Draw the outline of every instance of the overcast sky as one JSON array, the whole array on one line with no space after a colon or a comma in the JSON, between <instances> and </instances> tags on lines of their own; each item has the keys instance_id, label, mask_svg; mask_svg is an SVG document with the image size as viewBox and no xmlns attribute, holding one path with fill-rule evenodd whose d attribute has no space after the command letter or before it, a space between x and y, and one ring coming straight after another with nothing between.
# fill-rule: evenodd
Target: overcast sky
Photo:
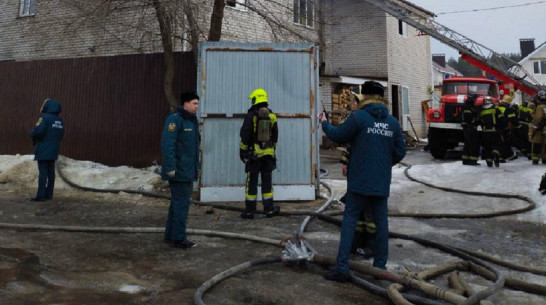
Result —
<instances>
[{"instance_id":1,"label":"overcast sky","mask_svg":"<svg viewBox=\"0 0 546 305\"><path fill-rule=\"evenodd\" d=\"M519 38L535 38L535 48L546 41L546 1L534 0L407 0L413 3L435 13L437 22L499 53L520 53ZM458 58L458 52L432 38L432 53L445 53L447 59L452 57ZM477 10L480 11L442 14L447 12L464 11L470 11ZM519 6L517 7L499 8L507 6Z\"/></svg>"}]
</instances>

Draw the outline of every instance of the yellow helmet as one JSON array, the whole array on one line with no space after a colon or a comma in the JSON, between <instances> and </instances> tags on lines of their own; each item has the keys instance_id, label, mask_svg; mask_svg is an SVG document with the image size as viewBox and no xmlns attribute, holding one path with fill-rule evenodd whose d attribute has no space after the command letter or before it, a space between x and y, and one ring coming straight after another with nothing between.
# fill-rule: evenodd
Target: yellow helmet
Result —
<instances>
[{"instance_id":1,"label":"yellow helmet","mask_svg":"<svg viewBox=\"0 0 546 305\"><path fill-rule=\"evenodd\" d=\"M503 99L502 97L502 102L509 104L512 102L513 98L512 96L508 95L504 95Z\"/></svg>"},{"instance_id":2,"label":"yellow helmet","mask_svg":"<svg viewBox=\"0 0 546 305\"><path fill-rule=\"evenodd\" d=\"M252 106L260 103L268 102L267 96L267 92L263 89L261 88L259 88L255 90L249 95L249 99L251 99Z\"/></svg>"}]
</instances>

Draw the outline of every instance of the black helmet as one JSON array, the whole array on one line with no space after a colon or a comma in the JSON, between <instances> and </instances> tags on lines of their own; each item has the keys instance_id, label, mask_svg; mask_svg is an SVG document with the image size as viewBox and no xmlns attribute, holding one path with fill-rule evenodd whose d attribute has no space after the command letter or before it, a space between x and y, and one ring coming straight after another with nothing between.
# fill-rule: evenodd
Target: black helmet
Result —
<instances>
[{"instance_id":1,"label":"black helmet","mask_svg":"<svg viewBox=\"0 0 546 305\"><path fill-rule=\"evenodd\" d=\"M542 90L540 90L537 94L537 96L538 100L542 102L546 102L546 91Z\"/></svg>"}]
</instances>

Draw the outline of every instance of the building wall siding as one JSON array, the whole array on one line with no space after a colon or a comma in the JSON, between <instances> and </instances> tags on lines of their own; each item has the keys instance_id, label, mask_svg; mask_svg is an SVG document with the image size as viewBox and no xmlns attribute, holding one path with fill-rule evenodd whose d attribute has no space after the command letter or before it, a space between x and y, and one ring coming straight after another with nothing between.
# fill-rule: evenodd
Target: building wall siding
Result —
<instances>
[{"instance_id":1,"label":"building wall siding","mask_svg":"<svg viewBox=\"0 0 546 305\"><path fill-rule=\"evenodd\" d=\"M539 61L546 61L546 44L541 45L541 49L521 63L523 68L541 85L546 87L546 71L542 71L541 70L542 74L535 74L534 71L534 62Z\"/></svg>"},{"instance_id":2,"label":"building wall siding","mask_svg":"<svg viewBox=\"0 0 546 305\"><path fill-rule=\"evenodd\" d=\"M408 25L408 32L407 36L400 35L398 29L398 20L389 16L387 19L387 45L388 60L389 88L394 84L402 86L406 86L409 88L410 112L410 117L419 138L425 138L427 128L426 119L426 115L422 109L421 101L429 99L426 88L432 84L432 65L430 47L430 36L419 36L416 29ZM411 127L407 130L413 135ZM390 104L393 98L389 97Z\"/></svg>"}]
</instances>

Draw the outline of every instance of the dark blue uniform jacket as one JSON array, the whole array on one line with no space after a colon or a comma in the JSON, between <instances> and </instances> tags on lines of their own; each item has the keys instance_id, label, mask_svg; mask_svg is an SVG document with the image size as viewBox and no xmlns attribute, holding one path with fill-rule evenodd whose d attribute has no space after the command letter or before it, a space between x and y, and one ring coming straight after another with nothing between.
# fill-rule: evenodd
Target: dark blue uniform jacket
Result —
<instances>
[{"instance_id":1,"label":"dark blue uniform jacket","mask_svg":"<svg viewBox=\"0 0 546 305\"><path fill-rule=\"evenodd\" d=\"M406 148L400 124L393 116L389 115L387 107L381 103L371 103L352 113L341 125L336 128L326 121L322 123L323 130L328 137L338 143L351 143L351 155L348 167L348 191L363 195L372 196L388 197L390 193L390 187L392 172L392 166L402 160L406 153Z\"/></svg>"},{"instance_id":2,"label":"dark blue uniform jacket","mask_svg":"<svg viewBox=\"0 0 546 305\"><path fill-rule=\"evenodd\" d=\"M196 116L189 113L179 106L176 112L170 114L167 118L163 129L161 141L162 161L162 179L185 182L189 182L197 180L200 164L199 160L200 138L198 124ZM165 173L173 170L177 171L174 178L168 177Z\"/></svg>"},{"instance_id":3,"label":"dark blue uniform jacket","mask_svg":"<svg viewBox=\"0 0 546 305\"><path fill-rule=\"evenodd\" d=\"M47 99L42 108L42 114L37 123L35 128L31 131L30 135L35 143L35 160L57 160L60 147L60 143L64 135L64 123L59 114L61 111L61 105L56 101L52 99Z\"/></svg>"}]
</instances>

